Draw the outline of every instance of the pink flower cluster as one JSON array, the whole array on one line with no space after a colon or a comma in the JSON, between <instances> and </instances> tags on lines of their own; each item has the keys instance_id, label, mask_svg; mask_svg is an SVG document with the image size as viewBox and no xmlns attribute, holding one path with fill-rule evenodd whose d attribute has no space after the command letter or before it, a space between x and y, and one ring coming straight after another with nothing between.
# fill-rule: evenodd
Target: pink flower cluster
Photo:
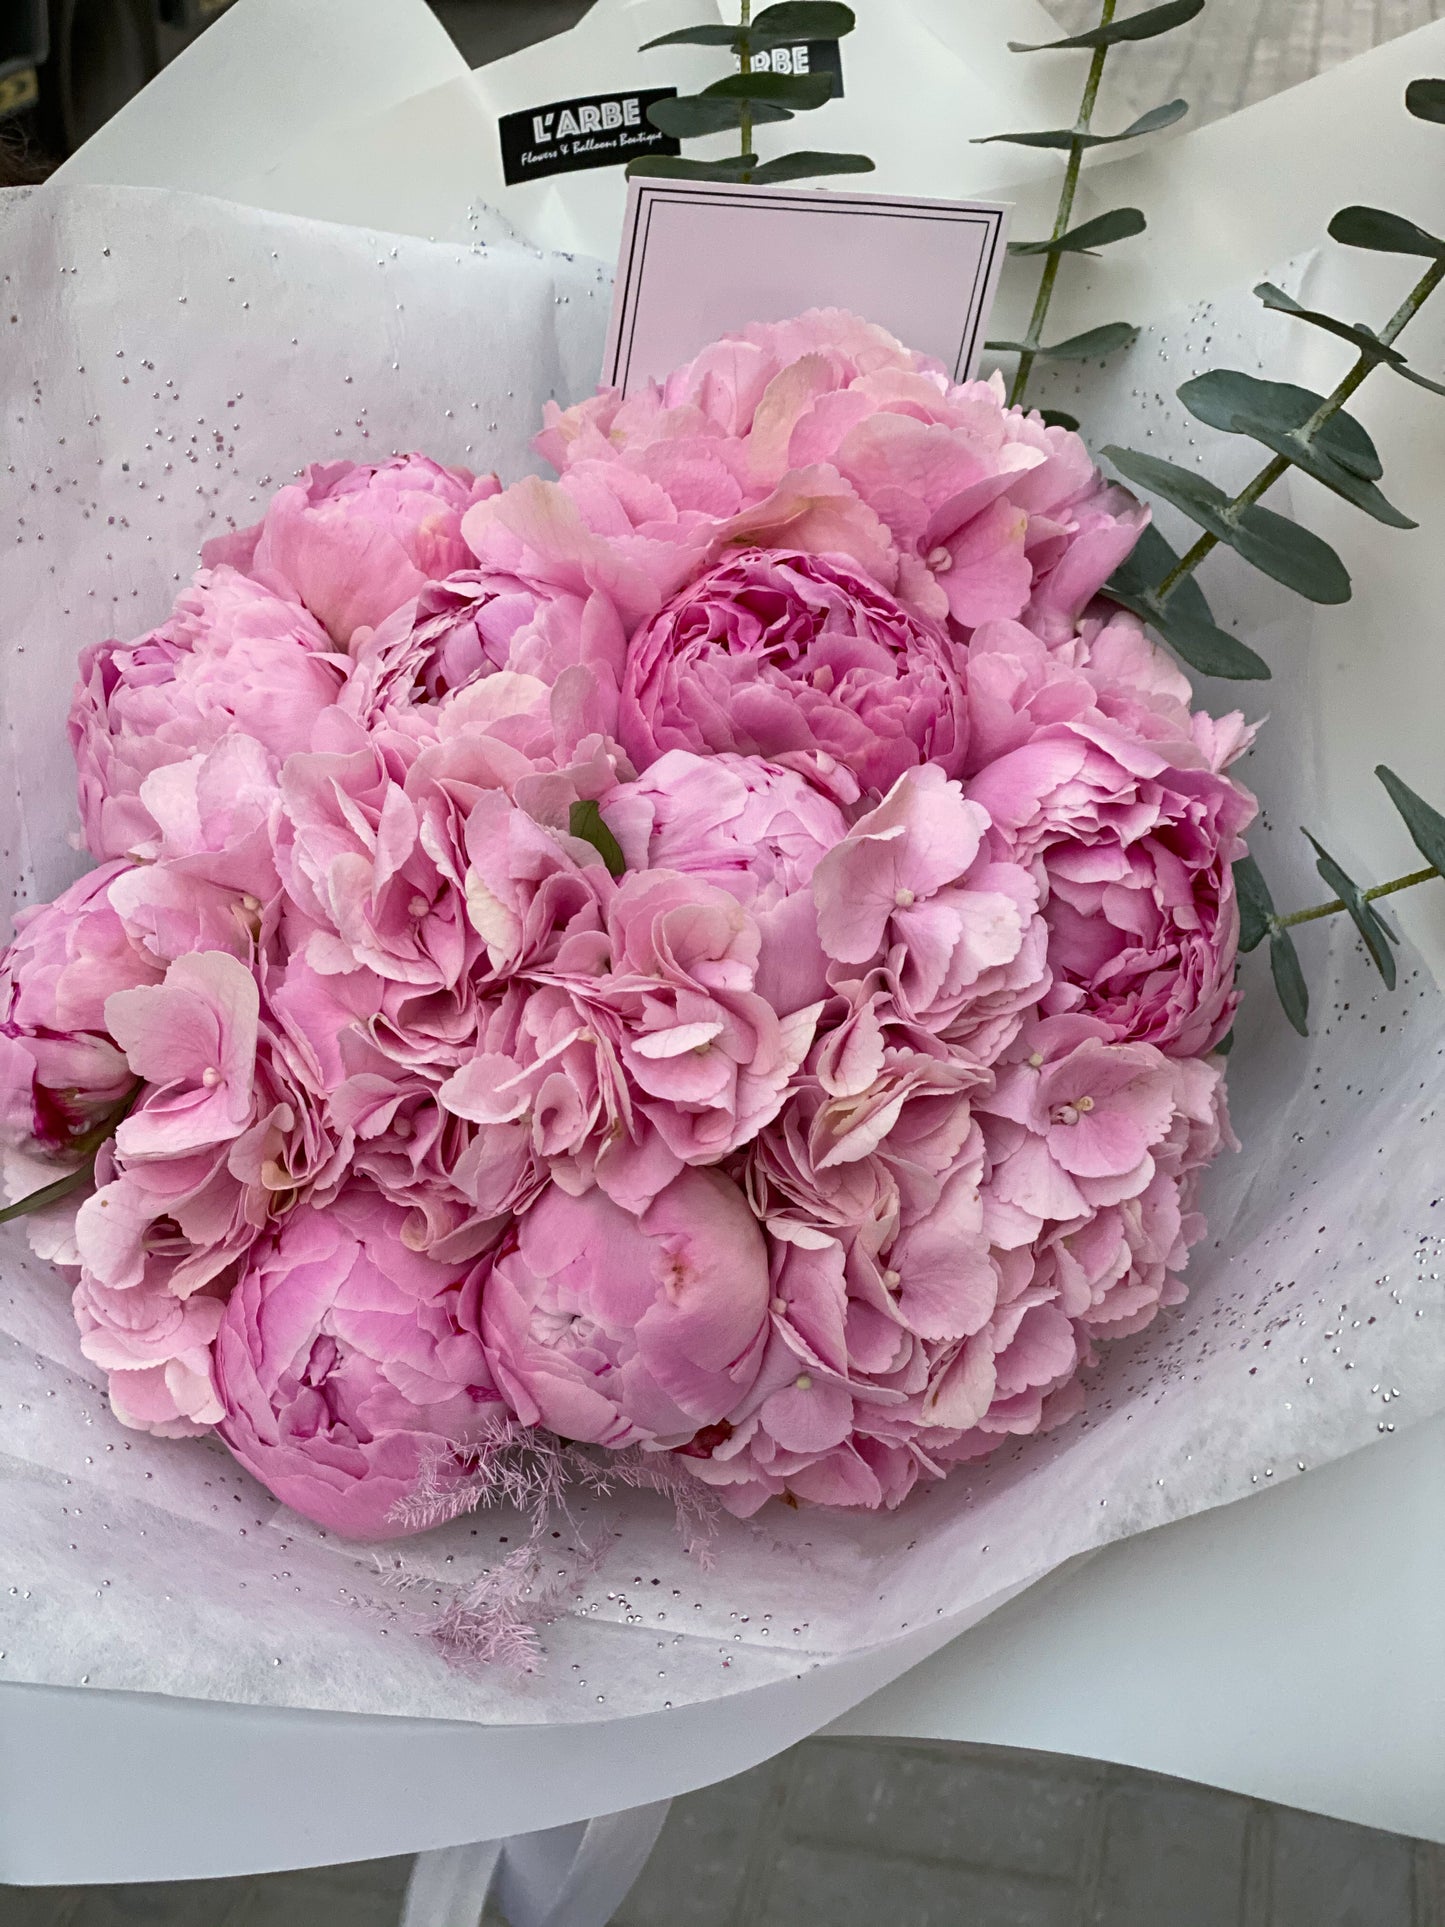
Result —
<instances>
[{"instance_id":1,"label":"pink flower cluster","mask_svg":"<svg viewBox=\"0 0 1445 1927\"><path fill-rule=\"evenodd\" d=\"M1228 1136L1217 1047L1231 1022L1238 920L1230 873L1255 806L1226 772L1248 731L1192 710L1185 679L1099 591L1146 521L1137 502L1101 479L1077 436L1004 405L996 383L957 383L865 321L830 310L718 342L660 386L552 412L539 445L560 474L503 487L416 457L314 468L274 499L259 527L217 541L161 629L85 651L70 724L92 872L53 903L24 913L0 966L0 1115L14 1194L95 1160L90 1182L31 1222L74 1282L80 1341L126 1423L171 1437L214 1429L286 1503L344 1534L387 1536L422 1472L510 1417L576 1442L665 1452L744 1515L768 1499L892 1507L918 1481L1073 1413L1100 1340L1137 1331L1181 1296L1198 1176Z\"/></svg>"}]
</instances>

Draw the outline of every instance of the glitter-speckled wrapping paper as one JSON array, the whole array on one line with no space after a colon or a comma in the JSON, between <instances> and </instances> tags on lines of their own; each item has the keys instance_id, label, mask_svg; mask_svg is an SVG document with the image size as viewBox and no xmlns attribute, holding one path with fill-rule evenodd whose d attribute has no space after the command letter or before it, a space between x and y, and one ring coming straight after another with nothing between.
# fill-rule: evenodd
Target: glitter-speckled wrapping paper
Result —
<instances>
[{"instance_id":1,"label":"glitter-speckled wrapping paper","mask_svg":"<svg viewBox=\"0 0 1445 1927\"><path fill-rule=\"evenodd\" d=\"M1195 1253L1188 1303L1106 1357L1083 1421L957 1474L884 1518L769 1509L753 1526L725 1525L708 1573L683 1555L665 1502L636 1496L610 1514L615 1548L547 1639L540 1675L459 1677L423 1641L371 1609L384 1595L371 1560L287 1516L213 1444L160 1443L121 1430L78 1351L64 1286L9 1229L0 1248L0 1677L265 1703L514 1722L603 1718L738 1692L968 1609L1092 1546L1251 1492L1445 1406L1445 1330L1436 1278L1445 1207L1434 1207L1444 1069L1440 994L1407 952L1400 996L1386 998L1340 928L1314 930L1307 950L1319 1034L1300 1044L1262 991L1241 1021L1230 1082L1245 1155L1224 1161L1212 1187L1210 1240ZM307 460L412 447L516 478L547 395L576 398L594 379L611 291L599 266L506 246L477 250L374 235L156 191L89 189L8 197L0 215L0 328L5 338L0 670L0 881L15 904L51 894L75 873L73 773L62 729L76 650L102 632L134 633L160 619L208 533L253 518L261 499ZM1270 688L1215 686L1206 700L1277 716L1245 774L1267 801L1262 847L1281 902L1314 902L1320 892L1293 826L1315 815L1320 726L1306 609L1227 561L1209 582L1217 614L1247 631L1278 670ZM1290 332L1242 296L1153 331L1081 399L1091 433L1207 465L1224 482L1252 472L1253 451L1197 428L1167 398L1200 358L1287 375ZM488 1515L407 1544L408 1563L447 1579L492 1556L508 1522Z\"/></svg>"}]
</instances>

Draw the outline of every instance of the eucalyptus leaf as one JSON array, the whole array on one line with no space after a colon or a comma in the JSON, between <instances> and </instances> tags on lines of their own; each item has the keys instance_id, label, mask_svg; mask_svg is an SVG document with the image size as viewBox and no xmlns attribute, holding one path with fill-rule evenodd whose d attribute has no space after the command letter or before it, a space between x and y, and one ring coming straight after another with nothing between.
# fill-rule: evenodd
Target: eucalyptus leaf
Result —
<instances>
[{"instance_id":1,"label":"eucalyptus leaf","mask_svg":"<svg viewBox=\"0 0 1445 1927\"><path fill-rule=\"evenodd\" d=\"M1361 205L1352 205L1337 212L1328 225L1328 234L1339 243L1357 248L1437 259L1445 258L1445 242L1406 218L1388 211Z\"/></svg>"},{"instance_id":2,"label":"eucalyptus leaf","mask_svg":"<svg viewBox=\"0 0 1445 1927\"><path fill-rule=\"evenodd\" d=\"M1294 943L1287 930L1276 927L1270 933L1270 961L1272 978L1279 1000L1292 1027L1302 1036L1308 1036L1308 992Z\"/></svg>"},{"instance_id":3,"label":"eucalyptus leaf","mask_svg":"<svg viewBox=\"0 0 1445 1927\"><path fill-rule=\"evenodd\" d=\"M1182 578L1163 602L1154 589L1172 570L1180 557L1153 524L1145 527L1130 555L1105 585L1105 593L1151 624L1181 659L1198 673L1228 680L1267 680L1272 672L1258 654L1214 622L1206 597L1193 574Z\"/></svg>"},{"instance_id":4,"label":"eucalyptus leaf","mask_svg":"<svg viewBox=\"0 0 1445 1927\"><path fill-rule=\"evenodd\" d=\"M1415 117L1439 123L1445 123L1445 79L1435 78L1419 78L1408 84L1405 96L1406 109Z\"/></svg>"},{"instance_id":5,"label":"eucalyptus leaf","mask_svg":"<svg viewBox=\"0 0 1445 1927\"><path fill-rule=\"evenodd\" d=\"M1041 359L1075 361L1105 356L1131 344L1138 337L1138 328L1129 323L1117 322L1100 326L1060 342L1047 346L1009 340L991 340L985 344L992 352L1030 353Z\"/></svg>"},{"instance_id":6,"label":"eucalyptus leaf","mask_svg":"<svg viewBox=\"0 0 1445 1927\"><path fill-rule=\"evenodd\" d=\"M678 45L724 46L741 53L746 37L747 30L722 24L702 24L667 33L641 44L638 51L646 51L661 47Z\"/></svg>"},{"instance_id":7,"label":"eucalyptus leaf","mask_svg":"<svg viewBox=\"0 0 1445 1927\"><path fill-rule=\"evenodd\" d=\"M1344 565L1329 544L1300 525L1257 504L1231 512L1229 498L1207 478L1169 462L1139 452L1110 447L1102 451L1128 480L1162 497L1257 568L1312 601L1327 604L1342 603L1350 598L1350 578Z\"/></svg>"},{"instance_id":8,"label":"eucalyptus leaf","mask_svg":"<svg viewBox=\"0 0 1445 1927\"><path fill-rule=\"evenodd\" d=\"M571 835L589 843L597 850L610 874L615 878L622 876L626 869L625 857L620 845L603 818L598 804L594 799L574 801L569 810L569 831Z\"/></svg>"},{"instance_id":9,"label":"eucalyptus leaf","mask_svg":"<svg viewBox=\"0 0 1445 1927\"><path fill-rule=\"evenodd\" d=\"M869 157L859 154L840 153L812 150L802 150L772 159L754 168L751 177L753 182L764 185L820 176L860 173L874 170L875 164Z\"/></svg>"},{"instance_id":10,"label":"eucalyptus leaf","mask_svg":"<svg viewBox=\"0 0 1445 1927\"><path fill-rule=\"evenodd\" d=\"M1232 871L1240 917L1239 950L1246 953L1253 951L1269 933L1275 918L1275 908L1270 891L1255 859L1248 855L1235 863Z\"/></svg>"},{"instance_id":11,"label":"eucalyptus leaf","mask_svg":"<svg viewBox=\"0 0 1445 1927\"><path fill-rule=\"evenodd\" d=\"M1147 112L1117 135L1100 135L1075 129L1012 133L975 138L973 144L1007 143L1033 147L1068 150L1077 145L1080 150L1127 141L1161 129L1176 122L1188 112L1188 103L1182 99L1175 99Z\"/></svg>"},{"instance_id":12,"label":"eucalyptus leaf","mask_svg":"<svg viewBox=\"0 0 1445 1927\"><path fill-rule=\"evenodd\" d=\"M1248 416L1284 431L1303 426L1325 403L1325 397L1295 384L1264 381L1239 371L1216 368L1183 384L1177 392L1180 400L1199 419L1225 432L1236 432L1235 417ZM1376 448L1363 425L1341 408L1315 430L1312 438L1338 465L1367 480L1378 480L1383 471Z\"/></svg>"},{"instance_id":13,"label":"eucalyptus leaf","mask_svg":"<svg viewBox=\"0 0 1445 1927\"><path fill-rule=\"evenodd\" d=\"M1167 0L1167 3L1149 9L1144 12L1061 39L1045 43L1029 43L1007 42L1011 52L1027 52L1101 48L1122 42L1146 40L1172 31L1194 19L1203 9L1206 0Z\"/></svg>"},{"instance_id":14,"label":"eucalyptus leaf","mask_svg":"<svg viewBox=\"0 0 1445 1927\"><path fill-rule=\"evenodd\" d=\"M1046 427L1060 427L1073 432L1078 432L1080 427L1079 419L1064 411L1045 408L1040 410L1040 417Z\"/></svg>"},{"instance_id":15,"label":"eucalyptus leaf","mask_svg":"<svg viewBox=\"0 0 1445 1927\"><path fill-rule=\"evenodd\" d=\"M1008 253L1018 256L1028 256L1086 252L1141 233L1146 229L1146 218L1141 210L1131 207L1120 207L1087 221L1055 239L1033 242L1009 242Z\"/></svg>"},{"instance_id":16,"label":"eucalyptus leaf","mask_svg":"<svg viewBox=\"0 0 1445 1927\"><path fill-rule=\"evenodd\" d=\"M704 161L683 157L661 155L640 156L630 162L626 170L627 177L669 178L730 183L742 182L750 178L759 163L756 155L733 155L710 161Z\"/></svg>"},{"instance_id":17,"label":"eucalyptus leaf","mask_svg":"<svg viewBox=\"0 0 1445 1927\"><path fill-rule=\"evenodd\" d=\"M852 8L835 0L778 0L778 4L767 7L754 18L750 29L755 47L759 47L817 40L837 40L852 32L857 22Z\"/></svg>"},{"instance_id":18,"label":"eucalyptus leaf","mask_svg":"<svg viewBox=\"0 0 1445 1927\"><path fill-rule=\"evenodd\" d=\"M746 108L746 102L721 97L681 96L656 101L647 108L647 117L650 123L672 137L686 139L739 128ZM765 107L760 102L752 117L754 124L793 119L790 110L774 107Z\"/></svg>"},{"instance_id":19,"label":"eucalyptus leaf","mask_svg":"<svg viewBox=\"0 0 1445 1927\"><path fill-rule=\"evenodd\" d=\"M832 73L786 74L750 71L726 76L706 87L698 98L705 100L718 100L759 103L792 111L808 111L823 105L832 95L833 79Z\"/></svg>"},{"instance_id":20,"label":"eucalyptus leaf","mask_svg":"<svg viewBox=\"0 0 1445 1927\"><path fill-rule=\"evenodd\" d=\"M1400 815L1416 847L1429 864L1445 875L1445 818L1408 786L1387 766L1381 764L1375 771Z\"/></svg>"},{"instance_id":21,"label":"eucalyptus leaf","mask_svg":"<svg viewBox=\"0 0 1445 1927\"><path fill-rule=\"evenodd\" d=\"M1445 385L1419 374L1408 365L1402 353L1382 340L1371 330L1361 325L1346 324L1320 312L1306 309L1271 283L1262 283L1253 290L1265 306L1286 313L1350 342L1371 361L1385 366L1401 377L1437 395L1445 396Z\"/></svg>"},{"instance_id":22,"label":"eucalyptus leaf","mask_svg":"<svg viewBox=\"0 0 1445 1927\"><path fill-rule=\"evenodd\" d=\"M1246 435L1268 447L1342 497L1388 526L1407 529L1419 526L1389 502L1376 486L1357 471L1362 461L1379 471L1378 457L1365 431L1349 417L1332 417L1308 435L1301 432L1324 401L1311 391L1289 384L1262 381L1235 370L1213 370L1182 385L1177 393L1193 415L1226 433ZM1342 461L1334 454L1337 443L1345 448L1349 461ZM1340 419L1348 425L1337 429Z\"/></svg>"},{"instance_id":23,"label":"eucalyptus leaf","mask_svg":"<svg viewBox=\"0 0 1445 1927\"><path fill-rule=\"evenodd\" d=\"M1316 854L1316 867L1325 884L1339 897L1365 944L1367 950L1387 988L1393 990L1396 984L1396 963L1392 948L1392 936L1359 887L1310 832L1304 831Z\"/></svg>"},{"instance_id":24,"label":"eucalyptus leaf","mask_svg":"<svg viewBox=\"0 0 1445 1927\"><path fill-rule=\"evenodd\" d=\"M1445 385L1430 378L1423 376L1406 364L1403 360L1387 363L1393 372L1412 383L1437 395L1445 396Z\"/></svg>"},{"instance_id":25,"label":"eucalyptus leaf","mask_svg":"<svg viewBox=\"0 0 1445 1927\"><path fill-rule=\"evenodd\" d=\"M1285 313L1348 341L1371 360L1389 364L1403 364L1404 356L1398 351L1384 343L1367 327L1346 323L1319 311L1307 308L1273 284L1267 282L1257 285L1253 291L1266 308Z\"/></svg>"}]
</instances>

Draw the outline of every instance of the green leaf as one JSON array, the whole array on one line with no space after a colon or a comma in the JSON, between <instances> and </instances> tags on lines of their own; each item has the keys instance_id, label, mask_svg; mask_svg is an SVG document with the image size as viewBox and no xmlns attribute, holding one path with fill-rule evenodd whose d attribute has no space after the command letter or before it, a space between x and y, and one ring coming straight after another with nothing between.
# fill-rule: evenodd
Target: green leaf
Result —
<instances>
[{"instance_id":1,"label":"green leaf","mask_svg":"<svg viewBox=\"0 0 1445 1927\"><path fill-rule=\"evenodd\" d=\"M719 24L704 24L670 32L643 43L638 50L646 51L665 46L680 45L725 46L741 53L746 31L738 27Z\"/></svg>"},{"instance_id":2,"label":"green leaf","mask_svg":"<svg viewBox=\"0 0 1445 1927\"><path fill-rule=\"evenodd\" d=\"M1267 308L1284 313L1329 332L1349 342L1372 360L1390 364L1404 363L1403 354L1382 342L1368 327L1345 323L1319 311L1308 309L1275 285L1266 282L1257 285L1253 292Z\"/></svg>"},{"instance_id":3,"label":"green leaf","mask_svg":"<svg viewBox=\"0 0 1445 1927\"><path fill-rule=\"evenodd\" d=\"M655 177L733 183L747 181L758 164L758 157L754 155L741 156L735 155L711 161L703 161L677 156L654 155L639 157L628 163L626 177Z\"/></svg>"},{"instance_id":4,"label":"green leaf","mask_svg":"<svg viewBox=\"0 0 1445 1927\"><path fill-rule=\"evenodd\" d=\"M780 0L756 16L751 25L754 46L759 48L815 40L837 40L852 32L857 22L852 8L835 0Z\"/></svg>"},{"instance_id":5,"label":"green leaf","mask_svg":"<svg viewBox=\"0 0 1445 1927\"><path fill-rule=\"evenodd\" d=\"M1412 840L1428 864L1445 874L1445 818L1404 783L1392 770L1382 764L1375 771L1403 820Z\"/></svg>"},{"instance_id":6,"label":"green leaf","mask_svg":"<svg viewBox=\"0 0 1445 1927\"><path fill-rule=\"evenodd\" d=\"M1275 908L1270 891L1255 859L1248 855L1235 863L1232 870L1240 916L1239 950L1246 953L1253 951L1269 933L1275 918Z\"/></svg>"},{"instance_id":7,"label":"green leaf","mask_svg":"<svg viewBox=\"0 0 1445 1927\"><path fill-rule=\"evenodd\" d=\"M1279 1000L1290 1023L1301 1036L1308 1036L1308 992L1296 950L1288 931L1276 927L1270 933L1270 961L1272 977Z\"/></svg>"},{"instance_id":8,"label":"green leaf","mask_svg":"<svg viewBox=\"0 0 1445 1927\"><path fill-rule=\"evenodd\" d=\"M94 1165L93 1154L79 1168L37 1191L0 1210L0 1226L42 1209L82 1188L92 1180Z\"/></svg>"},{"instance_id":9,"label":"green leaf","mask_svg":"<svg viewBox=\"0 0 1445 1927\"><path fill-rule=\"evenodd\" d=\"M740 101L700 96L682 96L656 101L646 109L649 122L669 136L685 139L708 135L740 127L744 112L744 103ZM783 109L770 107L753 114L754 123L792 119L791 113Z\"/></svg>"},{"instance_id":10,"label":"green leaf","mask_svg":"<svg viewBox=\"0 0 1445 1927\"><path fill-rule=\"evenodd\" d=\"M1329 223L1328 232L1336 242L1357 248L1437 259L1445 257L1445 243L1405 217L1380 209L1359 205L1353 205L1338 211Z\"/></svg>"},{"instance_id":11,"label":"green leaf","mask_svg":"<svg viewBox=\"0 0 1445 1927\"><path fill-rule=\"evenodd\" d=\"M973 144L989 144L998 142L1051 149L1069 149L1076 145L1082 150L1122 142L1154 132L1174 123L1188 112L1188 103L1182 99L1175 99L1147 112L1120 133L1113 135L1082 133L1075 129L1000 134L988 137L976 137Z\"/></svg>"},{"instance_id":12,"label":"green leaf","mask_svg":"<svg viewBox=\"0 0 1445 1927\"><path fill-rule=\"evenodd\" d=\"M1109 355L1131 345L1137 338L1139 331L1136 326L1121 321L1102 325L1038 350L1040 357L1053 360L1084 360Z\"/></svg>"},{"instance_id":13,"label":"green leaf","mask_svg":"<svg viewBox=\"0 0 1445 1927\"><path fill-rule=\"evenodd\" d=\"M571 835L589 843L597 850L610 874L615 878L624 874L626 867L625 858L620 845L602 817L598 803L593 799L574 801L569 810L569 831Z\"/></svg>"},{"instance_id":14,"label":"green leaf","mask_svg":"<svg viewBox=\"0 0 1445 1927\"><path fill-rule=\"evenodd\" d=\"M1316 852L1316 867L1325 884L1339 897L1362 938L1368 952L1387 988L1393 990L1396 984L1396 964L1392 948L1393 937L1359 887L1307 829L1304 833Z\"/></svg>"},{"instance_id":15,"label":"green leaf","mask_svg":"<svg viewBox=\"0 0 1445 1927\"><path fill-rule=\"evenodd\" d=\"M1414 384L1440 396L1445 396L1445 385L1420 375L1402 360L1387 363L1393 372Z\"/></svg>"},{"instance_id":16,"label":"green leaf","mask_svg":"<svg viewBox=\"0 0 1445 1927\"><path fill-rule=\"evenodd\" d=\"M1060 427L1073 432L1079 432L1080 424L1079 419L1064 411L1045 408L1039 411L1041 419L1046 427Z\"/></svg>"},{"instance_id":17,"label":"green leaf","mask_svg":"<svg viewBox=\"0 0 1445 1927\"><path fill-rule=\"evenodd\" d=\"M1439 123L1445 123L1445 79L1433 78L1419 78L1408 84L1405 96L1406 109L1415 117Z\"/></svg>"},{"instance_id":18,"label":"green leaf","mask_svg":"<svg viewBox=\"0 0 1445 1927\"><path fill-rule=\"evenodd\" d=\"M1011 52L1027 52L1075 49L1095 49L1129 41L1141 41L1170 32L1192 20L1202 11L1206 0L1168 0L1168 3L1151 8L1142 13L1065 38L1045 43L1007 43Z\"/></svg>"},{"instance_id":19,"label":"green leaf","mask_svg":"<svg viewBox=\"0 0 1445 1927\"><path fill-rule=\"evenodd\" d=\"M1445 396L1445 385L1419 374L1407 365L1404 355L1383 341L1365 326L1346 324L1320 312L1306 309L1271 283L1262 283L1253 290L1266 307L1283 312L1349 341L1372 362L1385 366L1401 377L1437 395Z\"/></svg>"},{"instance_id":20,"label":"green leaf","mask_svg":"<svg viewBox=\"0 0 1445 1927\"><path fill-rule=\"evenodd\" d=\"M827 72L803 74L777 74L770 72L746 72L726 76L705 88L699 99L745 102L785 108L791 112L812 110L824 104L832 95L833 75Z\"/></svg>"},{"instance_id":21,"label":"green leaf","mask_svg":"<svg viewBox=\"0 0 1445 1927\"><path fill-rule=\"evenodd\" d=\"M1270 668L1258 654L1214 622L1207 600L1194 575L1184 577L1162 603L1154 592L1180 558L1153 524L1144 529L1132 552L1106 584L1104 592L1151 624L1182 661L1201 674L1232 680L1269 680Z\"/></svg>"},{"instance_id":22,"label":"green leaf","mask_svg":"<svg viewBox=\"0 0 1445 1927\"><path fill-rule=\"evenodd\" d=\"M1373 482L1358 472L1361 461L1379 470L1378 457L1366 432L1349 417L1332 417L1309 435L1302 432L1324 400L1311 391L1289 384L1262 381L1235 370L1213 370L1180 386L1179 398L1197 418L1227 433L1249 435L1382 523L1402 529L1419 526L1390 503ZM1348 459L1342 462L1334 452L1336 442L1344 447ZM1342 419L1348 426L1335 428Z\"/></svg>"},{"instance_id":23,"label":"green leaf","mask_svg":"<svg viewBox=\"0 0 1445 1927\"><path fill-rule=\"evenodd\" d=\"M1125 477L1174 505L1255 567L1312 601L1327 604L1346 602L1351 594L1349 572L1331 547L1312 532L1257 503L1233 512L1226 494L1206 478L1167 461L1135 451L1111 447L1102 451Z\"/></svg>"},{"instance_id":24,"label":"green leaf","mask_svg":"<svg viewBox=\"0 0 1445 1927\"><path fill-rule=\"evenodd\" d=\"M802 150L769 160L753 170L751 180L758 184L771 184L821 176L860 173L874 170L875 163L865 155L811 150Z\"/></svg>"},{"instance_id":25,"label":"green leaf","mask_svg":"<svg viewBox=\"0 0 1445 1927\"><path fill-rule=\"evenodd\" d=\"M1100 326L1055 344L1047 346L1009 340L991 340L985 344L988 350L995 352L1031 353L1039 359L1075 361L1105 356L1131 344L1137 337L1139 330L1131 324L1117 322Z\"/></svg>"},{"instance_id":26,"label":"green leaf","mask_svg":"<svg viewBox=\"0 0 1445 1927\"><path fill-rule=\"evenodd\" d=\"M1011 255L1026 256L1087 252L1143 232L1147 224L1143 211L1132 207L1120 207L1085 222L1055 239L1033 242L1010 242L1007 249Z\"/></svg>"},{"instance_id":27,"label":"green leaf","mask_svg":"<svg viewBox=\"0 0 1445 1927\"><path fill-rule=\"evenodd\" d=\"M1235 416L1248 415L1284 430L1304 424L1325 404L1325 397L1295 384L1265 382L1236 370L1215 369L1184 384L1177 392L1195 417L1225 432L1232 432ZM1377 451L1362 424L1344 410L1338 410L1314 432L1313 441L1338 464L1366 480L1377 480L1383 472Z\"/></svg>"},{"instance_id":28,"label":"green leaf","mask_svg":"<svg viewBox=\"0 0 1445 1927\"><path fill-rule=\"evenodd\" d=\"M1236 1041L1235 1029L1232 1027L1214 1047L1215 1054L1225 1057L1230 1056Z\"/></svg>"}]
</instances>

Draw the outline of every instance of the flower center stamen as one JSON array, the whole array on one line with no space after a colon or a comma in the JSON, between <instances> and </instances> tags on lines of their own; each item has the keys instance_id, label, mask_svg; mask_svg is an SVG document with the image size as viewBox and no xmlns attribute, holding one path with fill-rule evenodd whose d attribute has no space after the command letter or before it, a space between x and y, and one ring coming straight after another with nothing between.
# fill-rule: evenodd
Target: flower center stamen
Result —
<instances>
[{"instance_id":1,"label":"flower center stamen","mask_svg":"<svg viewBox=\"0 0 1445 1927\"><path fill-rule=\"evenodd\" d=\"M901 887L895 893L894 902L896 907L903 908L911 907L916 901L916 893L909 888Z\"/></svg>"},{"instance_id":2,"label":"flower center stamen","mask_svg":"<svg viewBox=\"0 0 1445 1927\"><path fill-rule=\"evenodd\" d=\"M927 567L936 574L946 573L954 564L953 554L946 546L937 545L925 557Z\"/></svg>"},{"instance_id":3,"label":"flower center stamen","mask_svg":"<svg viewBox=\"0 0 1445 1927\"><path fill-rule=\"evenodd\" d=\"M202 1073L201 1083L208 1088L216 1088L222 1081L222 1073L217 1067L209 1066Z\"/></svg>"}]
</instances>

